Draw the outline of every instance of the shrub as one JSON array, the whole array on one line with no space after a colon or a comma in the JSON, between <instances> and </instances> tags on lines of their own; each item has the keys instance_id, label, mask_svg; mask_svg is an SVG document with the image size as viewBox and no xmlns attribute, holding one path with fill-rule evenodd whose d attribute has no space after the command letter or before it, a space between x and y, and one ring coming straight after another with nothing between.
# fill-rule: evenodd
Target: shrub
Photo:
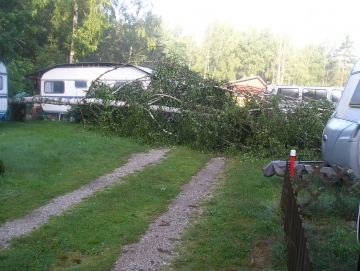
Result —
<instances>
[{"instance_id":1,"label":"shrub","mask_svg":"<svg viewBox=\"0 0 360 271\"><path fill-rule=\"evenodd\" d=\"M130 84L117 89L103 84L96 85L87 96L102 99L103 105L72 106L71 112L77 121L81 121L86 127L100 132L133 138L145 144L165 145L174 144L186 145L198 150L207 152L237 154L246 152L254 156L281 159L287 159L291 149L298 149L298 156L305 160L319 158L321 151L321 135L326 122L333 110L333 105L322 101L291 102L276 94L266 101L257 96L249 96L244 106L238 106L235 95L230 86L223 82L211 79L204 79L173 58L168 58L160 63L151 76L151 84L145 90L136 84ZM171 112L164 110L153 110L150 105L165 106L169 108L176 108L179 112ZM110 102L115 100L126 102L124 107L110 106Z\"/></svg>"}]
</instances>

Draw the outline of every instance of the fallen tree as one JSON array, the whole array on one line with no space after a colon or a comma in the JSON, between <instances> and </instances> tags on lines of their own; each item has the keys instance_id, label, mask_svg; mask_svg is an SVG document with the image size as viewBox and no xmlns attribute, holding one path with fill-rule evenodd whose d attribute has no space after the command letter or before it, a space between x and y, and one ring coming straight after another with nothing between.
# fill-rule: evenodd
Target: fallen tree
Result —
<instances>
[{"instance_id":1,"label":"fallen tree","mask_svg":"<svg viewBox=\"0 0 360 271\"><path fill-rule=\"evenodd\" d=\"M127 102L114 100L106 101L102 99L98 98L74 98L70 99L62 98L53 98L38 96L34 96L32 97L10 98L8 101L9 104L46 104L65 105L74 106L97 105L107 105L113 107L125 107L130 105ZM171 113L180 113L182 109L178 108L165 106L161 106L149 104L149 108L152 110L160 110L164 112Z\"/></svg>"},{"instance_id":2,"label":"fallen tree","mask_svg":"<svg viewBox=\"0 0 360 271\"><path fill-rule=\"evenodd\" d=\"M160 145L186 145L201 151L235 154L247 153L248 157L269 157L282 160L288 159L289 150L296 149L301 160L318 160L321 154L321 136L323 128L333 110L323 110L319 115L319 108L330 108L330 105L322 101L299 102L296 106L276 94L267 100L263 100L258 96L247 95L243 106L239 106L234 92L226 83L212 79L205 79L188 69L186 65L179 64L177 59L164 59L150 76L150 84L145 88L141 88L136 84L128 84L120 86L108 86L96 80L84 98L78 99L53 98L36 96L9 99L11 104L21 103L69 105L70 109L68 113L85 128L95 130L100 133L112 136L120 136L133 138L143 144Z\"/></svg>"}]
</instances>

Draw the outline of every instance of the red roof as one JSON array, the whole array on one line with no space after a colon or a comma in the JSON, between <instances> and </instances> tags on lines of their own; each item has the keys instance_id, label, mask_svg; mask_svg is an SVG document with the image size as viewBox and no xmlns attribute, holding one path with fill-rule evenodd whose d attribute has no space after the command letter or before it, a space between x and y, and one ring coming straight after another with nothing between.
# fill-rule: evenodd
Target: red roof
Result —
<instances>
[{"instance_id":1,"label":"red roof","mask_svg":"<svg viewBox=\"0 0 360 271\"><path fill-rule=\"evenodd\" d=\"M231 82L229 83L233 86L233 90L238 91L244 91L257 93L265 91L265 90L267 86L263 79L260 78L262 77L256 76L252 76L254 77L250 77L237 80Z\"/></svg>"}]
</instances>

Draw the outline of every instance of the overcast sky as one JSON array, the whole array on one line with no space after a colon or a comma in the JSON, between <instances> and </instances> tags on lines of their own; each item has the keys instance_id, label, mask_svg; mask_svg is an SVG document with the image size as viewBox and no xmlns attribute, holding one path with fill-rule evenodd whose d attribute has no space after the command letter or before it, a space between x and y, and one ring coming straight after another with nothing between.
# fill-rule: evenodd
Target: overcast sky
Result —
<instances>
[{"instance_id":1,"label":"overcast sky","mask_svg":"<svg viewBox=\"0 0 360 271\"><path fill-rule=\"evenodd\" d=\"M246 30L250 25L260 29L267 27L271 29L274 33L286 33L292 38L292 44L301 46L311 43L319 44L321 42L326 42L332 45L339 46L348 33L350 35L350 39L354 41L356 57L360 59L360 28L358 24L359 18L360 0L343 0L339 1L323 0L251 0L247 1L239 0L149 0L153 5L153 12L163 18L172 27L178 25L182 26L184 35L192 33L196 35L197 40L201 41L204 33L208 25L214 20L227 21L232 23L235 28L242 30Z\"/></svg>"}]
</instances>

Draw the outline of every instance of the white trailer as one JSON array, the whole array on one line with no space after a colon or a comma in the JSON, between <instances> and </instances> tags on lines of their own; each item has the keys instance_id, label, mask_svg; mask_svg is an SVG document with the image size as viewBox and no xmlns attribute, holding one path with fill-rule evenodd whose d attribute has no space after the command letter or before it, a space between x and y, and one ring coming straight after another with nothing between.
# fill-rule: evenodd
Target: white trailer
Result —
<instances>
[{"instance_id":1,"label":"white trailer","mask_svg":"<svg viewBox=\"0 0 360 271\"><path fill-rule=\"evenodd\" d=\"M39 90L40 97L69 99L81 99L85 97L87 91L94 80L98 79L106 84L113 85L122 85L134 81L140 81L145 88L150 82L149 76L153 70L147 68L128 64L120 65L116 63L104 62L84 62L82 63L68 63L55 65L26 75L25 78L31 79L35 81ZM57 119L62 119L63 115L67 112L70 106L66 105L46 104L41 104L42 109L48 118Z\"/></svg>"},{"instance_id":2,"label":"white trailer","mask_svg":"<svg viewBox=\"0 0 360 271\"><path fill-rule=\"evenodd\" d=\"M358 60L352 70L340 100L338 103L334 113L328 122L323 132L322 139L322 149L324 161L332 166L349 167L357 178L360 178L360 60Z\"/></svg>"},{"instance_id":3,"label":"white trailer","mask_svg":"<svg viewBox=\"0 0 360 271\"><path fill-rule=\"evenodd\" d=\"M5 66L1 61L0 64L0 121L1 121L6 118L7 115L6 114L8 107L8 77L7 70Z\"/></svg>"}]
</instances>

